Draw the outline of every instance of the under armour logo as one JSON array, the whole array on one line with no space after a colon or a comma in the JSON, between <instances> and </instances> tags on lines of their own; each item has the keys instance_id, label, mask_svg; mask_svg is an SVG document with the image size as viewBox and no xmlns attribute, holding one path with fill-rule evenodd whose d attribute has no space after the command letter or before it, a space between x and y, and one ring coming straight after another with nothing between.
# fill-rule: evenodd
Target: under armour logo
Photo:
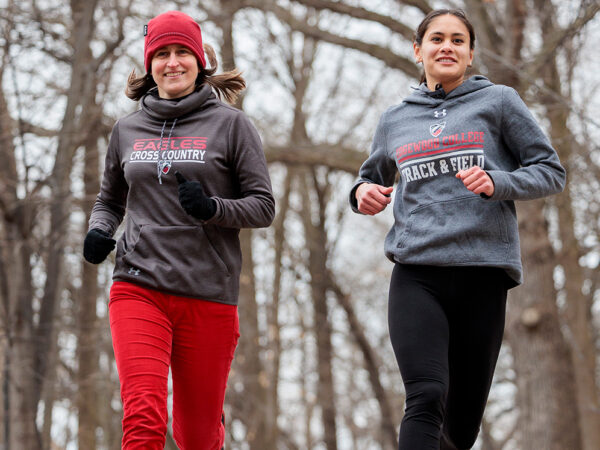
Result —
<instances>
[{"instance_id":1,"label":"under armour logo","mask_svg":"<svg viewBox=\"0 0 600 450\"><path fill-rule=\"evenodd\" d=\"M128 273L137 276L141 275L140 274L140 269L135 269L134 267L130 267Z\"/></svg>"},{"instance_id":2,"label":"under armour logo","mask_svg":"<svg viewBox=\"0 0 600 450\"><path fill-rule=\"evenodd\" d=\"M434 116L435 118L444 117L448 114L447 113L446 109L444 109L440 111L434 111Z\"/></svg>"}]
</instances>

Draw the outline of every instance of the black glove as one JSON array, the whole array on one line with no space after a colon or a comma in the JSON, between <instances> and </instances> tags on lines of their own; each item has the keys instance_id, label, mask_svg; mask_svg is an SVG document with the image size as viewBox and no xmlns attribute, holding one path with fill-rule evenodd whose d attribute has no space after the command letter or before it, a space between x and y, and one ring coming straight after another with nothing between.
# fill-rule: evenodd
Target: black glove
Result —
<instances>
[{"instance_id":1,"label":"black glove","mask_svg":"<svg viewBox=\"0 0 600 450\"><path fill-rule=\"evenodd\" d=\"M179 198L180 203L185 212L193 217L202 220L207 220L214 216L217 208L216 201L205 194L203 190L202 186L199 182L191 181L187 181L183 175L179 172L176 172L175 175L179 184L178 186Z\"/></svg>"},{"instance_id":2,"label":"black glove","mask_svg":"<svg viewBox=\"0 0 600 450\"><path fill-rule=\"evenodd\" d=\"M90 230L85 237L83 251L84 258L89 262L93 264L98 264L105 260L108 255L115 247L116 241L111 238L109 234L102 230L94 228Z\"/></svg>"}]
</instances>

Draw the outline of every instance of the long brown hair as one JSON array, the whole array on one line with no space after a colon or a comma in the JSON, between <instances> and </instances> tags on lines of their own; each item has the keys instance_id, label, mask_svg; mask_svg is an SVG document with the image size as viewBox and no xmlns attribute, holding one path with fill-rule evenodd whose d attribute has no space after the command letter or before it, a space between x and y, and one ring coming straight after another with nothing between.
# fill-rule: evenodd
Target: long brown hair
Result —
<instances>
[{"instance_id":1,"label":"long brown hair","mask_svg":"<svg viewBox=\"0 0 600 450\"><path fill-rule=\"evenodd\" d=\"M444 15L453 15L463 22L469 32L470 42L470 49L474 51L475 43L475 34L474 29L463 10L459 9L437 9L429 12L418 26L414 36L414 42L420 47L422 43L424 36L432 21L438 17ZM424 72L421 77L420 83L426 82L426 76Z\"/></svg>"},{"instance_id":2,"label":"long brown hair","mask_svg":"<svg viewBox=\"0 0 600 450\"><path fill-rule=\"evenodd\" d=\"M197 88L206 83L213 88L221 99L225 99L228 103L233 104L238 96L239 92L246 88L246 83L239 70L235 69L215 75L218 65L215 52L212 46L205 43L203 46L208 62L208 67L200 68L196 83ZM128 97L134 100L139 100L153 87L157 86L150 72L138 78L134 68L128 78L125 93Z\"/></svg>"}]
</instances>

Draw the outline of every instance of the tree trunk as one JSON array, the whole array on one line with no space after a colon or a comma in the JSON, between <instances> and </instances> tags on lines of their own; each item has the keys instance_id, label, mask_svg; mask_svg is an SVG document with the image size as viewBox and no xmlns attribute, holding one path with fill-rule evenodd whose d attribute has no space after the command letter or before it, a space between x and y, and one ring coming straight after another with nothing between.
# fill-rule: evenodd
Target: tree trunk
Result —
<instances>
[{"instance_id":1,"label":"tree trunk","mask_svg":"<svg viewBox=\"0 0 600 450\"><path fill-rule=\"evenodd\" d=\"M3 443L7 450L14 450L18 448L39 449L40 444L35 421L35 410L37 402L33 396L35 374L33 370L34 364L34 356L32 350L32 338L34 330L32 300L31 267L31 205L27 199L20 200L17 192L16 149L14 145L16 134L11 127L12 120L4 93L0 88L0 135L3 143L0 147L0 158L6 163L0 165L0 210L2 214L0 257L0 285L3 311L2 324L4 343L2 382L3 400ZM0 70L0 81L4 81L5 73L4 68L9 66L7 57L11 43L7 41L4 48L3 64ZM6 36L10 36L10 30L6 29ZM9 9L13 9L12 3Z\"/></svg>"},{"instance_id":2,"label":"tree trunk","mask_svg":"<svg viewBox=\"0 0 600 450\"><path fill-rule=\"evenodd\" d=\"M254 265L252 247L252 231L248 229L243 229L240 234L243 262L240 279L239 312L241 335L234 363L234 371L241 375L236 379L244 385L240 393L238 388L231 394L238 398L233 402L235 406L234 416L246 426L246 434L245 441L251 448L256 450L269 448L265 441L267 437L265 421L268 412L265 407L267 403L267 390L269 381L260 356L260 334L258 322L258 306L256 300L256 291L254 273Z\"/></svg>"},{"instance_id":3,"label":"tree trunk","mask_svg":"<svg viewBox=\"0 0 600 450\"><path fill-rule=\"evenodd\" d=\"M304 194L303 199L302 218L304 226L306 243L309 252L308 268L311 279L310 285L314 311L314 329L316 336L318 377L317 402L321 411L324 434L324 443L327 450L337 450L337 434L335 396L332 365L333 357L333 352L331 340L332 330L328 312L327 295L327 236L325 228L325 211L323 197L316 180L309 182L311 172L307 171L301 176L302 190ZM313 185L319 199L317 206L317 219L313 219L312 215L314 206L308 199L309 185Z\"/></svg>"},{"instance_id":4,"label":"tree trunk","mask_svg":"<svg viewBox=\"0 0 600 450\"><path fill-rule=\"evenodd\" d=\"M91 50L89 46L95 30L93 16L98 0L71 0L73 20L74 51L71 78L71 84L61 130L58 137L58 144L55 162L49 184L52 192L52 202L50 206L50 226L46 281L40 309L40 320L36 334L36 367L36 396L39 398L47 365L47 356L53 333L53 317L63 280L63 257L68 225L70 196L70 177L75 150L78 146L77 139L80 130L86 122L89 105L82 104L82 99L90 98L88 90L93 88L93 73L90 73L89 68L93 61Z\"/></svg>"},{"instance_id":5,"label":"tree trunk","mask_svg":"<svg viewBox=\"0 0 600 450\"><path fill-rule=\"evenodd\" d=\"M517 387L517 406L519 413L519 448L525 449L536 448L548 450L581 449L581 440L578 427L572 425L579 423L578 410L570 406L576 403L573 368L565 361L570 361L570 351L561 333L556 302L556 293L552 282L555 260L548 236L543 213L543 200L519 203L519 211L525 280L522 286L511 291L508 306L506 338L512 350Z\"/></svg>"},{"instance_id":6,"label":"tree trunk","mask_svg":"<svg viewBox=\"0 0 600 450\"><path fill-rule=\"evenodd\" d=\"M97 448L96 439L96 430L99 425L97 399L99 367L98 360L99 356L98 343L99 338L96 308L98 299L98 266L90 264L82 260L82 287L78 292L75 308L77 312L77 351L78 363L77 380L78 388L76 400L78 415L78 435L77 440L79 448ZM100 130L100 110L97 106L94 110L96 119L90 122L85 143L84 178L84 197L83 207L86 217L84 233L87 229L87 225L96 196L100 188L100 174L97 130Z\"/></svg>"},{"instance_id":7,"label":"tree trunk","mask_svg":"<svg viewBox=\"0 0 600 450\"><path fill-rule=\"evenodd\" d=\"M289 170L285 183L284 192L280 203L279 212L273 223L274 235L274 248L275 252L273 290L272 301L269 307L267 316L268 324L267 334L272 355L271 362L270 385L268 391L268 415L266 419L267 436L267 448L276 448L279 440L279 428L277 420L280 411L278 390L279 384L281 356L281 346L279 316L279 309L282 284L281 279L283 270L282 263L285 240L285 222L289 206L289 199L292 186L292 177Z\"/></svg>"},{"instance_id":8,"label":"tree trunk","mask_svg":"<svg viewBox=\"0 0 600 450\"><path fill-rule=\"evenodd\" d=\"M395 423L400 423L396 420L394 412L385 389L380 380L379 369L382 365L379 357L369 342L366 335L363 327L356 314L350 297L344 293L335 280L330 279L331 288L335 293L339 303L345 311L349 324L350 331L363 355L364 366L369 375L369 379L375 398L379 404L381 419L381 435L380 439L384 448L393 448L397 445L398 439Z\"/></svg>"},{"instance_id":9,"label":"tree trunk","mask_svg":"<svg viewBox=\"0 0 600 450\"><path fill-rule=\"evenodd\" d=\"M17 290L11 294L15 301L11 338L12 342L9 359L10 365L7 378L9 401L9 450L15 450L21 448L34 449L41 449L41 443L35 422L38 397L34 396L35 386L35 375L32 370L34 366L34 355L32 351L31 338L34 333L33 325L32 296L30 272L29 264L31 253L28 242L20 239L13 234L16 243L11 261L16 270L11 271L15 281L13 285Z\"/></svg>"},{"instance_id":10,"label":"tree trunk","mask_svg":"<svg viewBox=\"0 0 600 450\"><path fill-rule=\"evenodd\" d=\"M583 253L575 235L575 221L570 186L571 179L568 175L565 191L556 198L556 208L558 213L561 248L559 255L559 262L564 271L566 300L564 317L567 329L567 342L570 346L574 374L583 450L594 450L600 448L600 399L596 377L597 369L597 353L592 320L592 302L581 292L585 282L584 270L578 262ZM550 89L549 93L541 96L540 101L545 106L550 124L549 130L551 139L563 163L568 169L570 160L577 154L578 145L568 125L569 108L562 100L561 89L562 85L555 54L543 68L542 75L546 86ZM550 29L548 22L552 21L552 15L546 15L543 27L546 31Z\"/></svg>"},{"instance_id":11,"label":"tree trunk","mask_svg":"<svg viewBox=\"0 0 600 450\"><path fill-rule=\"evenodd\" d=\"M44 407L42 428L40 434L41 445L43 450L53 450L52 441L53 411L55 402L57 397L57 391L56 387L57 383L57 371L59 367L58 361L58 355L56 342L54 342L51 348L51 353L49 356L50 365L46 373L46 379L44 385L44 389L42 393L42 399Z\"/></svg>"}]
</instances>

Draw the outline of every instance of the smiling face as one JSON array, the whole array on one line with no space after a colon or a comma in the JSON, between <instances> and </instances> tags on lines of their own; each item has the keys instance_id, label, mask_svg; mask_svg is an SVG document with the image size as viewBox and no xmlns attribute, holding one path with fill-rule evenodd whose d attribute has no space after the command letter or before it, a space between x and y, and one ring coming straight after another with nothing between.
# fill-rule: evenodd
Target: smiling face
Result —
<instances>
[{"instance_id":1,"label":"smiling face","mask_svg":"<svg viewBox=\"0 0 600 450\"><path fill-rule=\"evenodd\" d=\"M187 47L177 44L173 44L158 49L154 54L151 61L151 73L153 78L157 85L160 98L170 99L182 97L194 91L196 79L198 75L199 71L197 59L194 55Z\"/></svg>"},{"instance_id":2,"label":"smiling face","mask_svg":"<svg viewBox=\"0 0 600 450\"><path fill-rule=\"evenodd\" d=\"M469 31L464 23L458 18L451 14L444 14L432 20L423 36L421 44L414 43L414 52L417 62L423 62L428 88L434 91L437 84L441 84L444 90L448 92L460 85L464 79L466 69L473 61L473 51L470 47L470 38Z\"/></svg>"}]
</instances>

